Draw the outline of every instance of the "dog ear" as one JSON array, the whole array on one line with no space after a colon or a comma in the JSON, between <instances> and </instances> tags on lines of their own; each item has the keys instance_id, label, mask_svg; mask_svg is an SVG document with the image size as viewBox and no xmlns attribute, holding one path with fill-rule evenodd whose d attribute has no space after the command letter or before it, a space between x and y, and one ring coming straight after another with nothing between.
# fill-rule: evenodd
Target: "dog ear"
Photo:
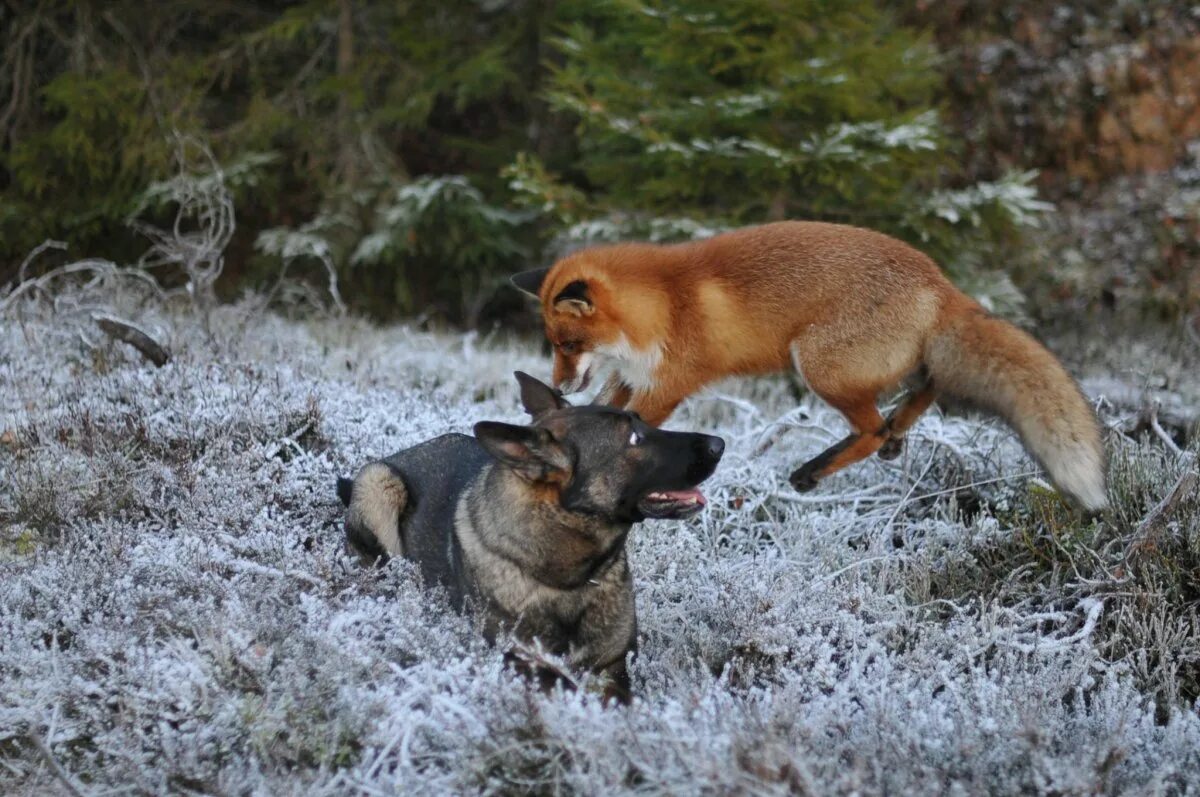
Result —
<instances>
[{"instance_id":1,"label":"dog ear","mask_svg":"<svg viewBox=\"0 0 1200 797\"><path fill-rule=\"evenodd\" d=\"M569 480L572 468L571 460L566 449L545 429L485 421L475 424L474 435L493 458L527 480L533 482L564 484Z\"/></svg>"},{"instance_id":2,"label":"dog ear","mask_svg":"<svg viewBox=\"0 0 1200 797\"><path fill-rule=\"evenodd\" d=\"M571 406L563 397L561 392L523 372L517 371L513 373L520 386L520 394L523 408L535 419L547 412Z\"/></svg>"},{"instance_id":3,"label":"dog ear","mask_svg":"<svg viewBox=\"0 0 1200 797\"><path fill-rule=\"evenodd\" d=\"M594 312L594 305L589 295L589 284L584 280L574 280L560 291L553 301L553 306L557 311L566 313L580 317L589 316Z\"/></svg>"},{"instance_id":4,"label":"dog ear","mask_svg":"<svg viewBox=\"0 0 1200 797\"><path fill-rule=\"evenodd\" d=\"M551 269L547 267L545 268L530 270L513 275L510 279L511 284L523 292L532 296L538 298L541 285L544 279Z\"/></svg>"}]
</instances>

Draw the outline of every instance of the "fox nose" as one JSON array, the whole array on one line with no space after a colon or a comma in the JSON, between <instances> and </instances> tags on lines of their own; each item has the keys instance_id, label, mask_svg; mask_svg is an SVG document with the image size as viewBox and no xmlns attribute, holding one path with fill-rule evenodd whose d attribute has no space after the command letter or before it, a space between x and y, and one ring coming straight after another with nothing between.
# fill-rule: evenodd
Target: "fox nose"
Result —
<instances>
[{"instance_id":1,"label":"fox nose","mask_svg":"<svg viewBox=\"0 0 1200 797\"><path fill-rule=\"evenodd\" d=\"M719 460L723 454L725 447L725 443L722 438L714 436L706 436L705 447L706 453L714 462Z\"/></svg>"}]
</instances>

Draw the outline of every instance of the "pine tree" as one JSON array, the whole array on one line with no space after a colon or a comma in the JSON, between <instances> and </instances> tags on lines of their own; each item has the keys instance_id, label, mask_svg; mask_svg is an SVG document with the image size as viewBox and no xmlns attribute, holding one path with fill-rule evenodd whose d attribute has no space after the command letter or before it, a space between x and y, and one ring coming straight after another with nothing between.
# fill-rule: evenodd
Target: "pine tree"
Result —
<instances>
[{"instance_id":1,"label":"pine tree","mask_svg":"<svg viewBox=\"0 0 1200 797\"><path fill-rule=\"evenodd\" d=\"M708 234L715 228L785 218L818 219L860 224L900 235L961 266L968 257L967 239L1003 235L1013 221L1040 208L1023 174L993 186L954 186L954 159L934 103L940 80L931 44L869 0L602 0L575 3L562 13L574 19L556 42L563 63L554 72L549 99L555 108L576 118L580 153L578 163L562 164L557 184L538 160L524 155L508 170L514 186L534 206L553 207L559 221L578 222L566 235L575 240L645 237L666 239ZM566 214L554 199L569 184L584 190Z\"/></svg>"}]
</instances>

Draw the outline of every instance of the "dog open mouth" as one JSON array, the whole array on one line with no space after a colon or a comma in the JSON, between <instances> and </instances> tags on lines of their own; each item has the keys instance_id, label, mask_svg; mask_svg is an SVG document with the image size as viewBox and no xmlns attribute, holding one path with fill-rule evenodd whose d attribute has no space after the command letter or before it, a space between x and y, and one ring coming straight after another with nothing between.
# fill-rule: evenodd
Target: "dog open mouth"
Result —
<instances>
[{"instance_id":1,"label":"dog open mouth","mask_svg":"<svg viewBox=\"0 0 1200 797\"><path fill-rule=\"evenodd\" d=\"M665 519L683 519L691 517L700 512L706 504L706 500L700 490L694 487L689 489L650 492L638 502L638 508L646 517Z\"/></svg>"}]
</instances>

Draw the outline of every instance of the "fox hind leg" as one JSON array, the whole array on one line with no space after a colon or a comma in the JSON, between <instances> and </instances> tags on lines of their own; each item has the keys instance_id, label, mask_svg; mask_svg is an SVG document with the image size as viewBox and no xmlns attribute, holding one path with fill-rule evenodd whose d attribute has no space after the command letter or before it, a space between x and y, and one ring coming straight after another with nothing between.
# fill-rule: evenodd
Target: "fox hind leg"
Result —
<instances>
[{"instance_id":1,"label":"fox hind leg","mask_svg":"<svg viewBox=\"0 0 1200 797\"><path fill-rule=\"evenodd\" d=\"M888 460L896 458L902 452L905 433L931 405L937 396L937 392L928 380L919 389L907 395L904 399L887 417L888 438L878 451L878 456L882 459Z\"/></svg>"},{"instance_id":2,"label":"fox hind leg","mask_svg":"<svg viewBox=\"0 0 1200 797\"><path fill-rule=\"evenodd\" d=\"M791 480L797 490L812 489L818 481L879 451L887 458L900 454L903 433L932 402L934 393L921 366L920 336L910 329L898 335L889 335L886 329L876 327L867 335L857 326L835 318L825 325L810 325L789 347L793 368L803 376L814 393L845 416L853 433L792 473ZM902 382L907 374L919 376L924 380L885 421L875 404L878 394Z\"/></svg>"},{"instance_id":3,"label":"fox hind leg","mask_svg":"<svg viewBox=\"0 0 1200 797\"><path fill-rule=\"evenodd\" d=\"M862 460L879 450L888 439L888 427L874 403L874 395L870 394L863 398L847 401L821 396L832 406L843 414L851 425L852 433L801 466L791 474L789 481L797 491L806 492L816 487L819 481L849 465Z\"/></svg>"}]
</instances>

